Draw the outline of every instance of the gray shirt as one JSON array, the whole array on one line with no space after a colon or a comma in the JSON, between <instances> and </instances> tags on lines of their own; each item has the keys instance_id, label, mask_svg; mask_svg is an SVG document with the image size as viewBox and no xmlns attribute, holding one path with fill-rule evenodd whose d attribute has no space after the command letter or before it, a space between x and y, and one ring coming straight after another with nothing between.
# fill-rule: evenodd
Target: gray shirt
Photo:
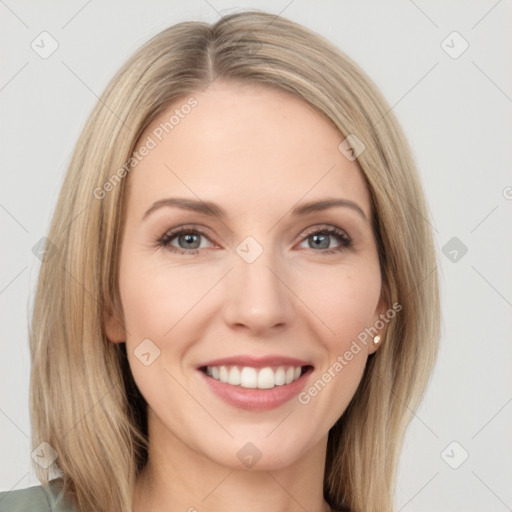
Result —
<instances>
[{"instance_id":1,"label":"gray shirt","mask_svg":"<svg viewBox=\"0 0 512 512\"><path fill-rule=\"evenodd\" d=\"M61 492L61 480L57 479L49 482L48 486L43 487L42 485L16 490L4 492L0 492L0 512L77 512L76 508L66 500Z\"/></svg>"}]
</instances>

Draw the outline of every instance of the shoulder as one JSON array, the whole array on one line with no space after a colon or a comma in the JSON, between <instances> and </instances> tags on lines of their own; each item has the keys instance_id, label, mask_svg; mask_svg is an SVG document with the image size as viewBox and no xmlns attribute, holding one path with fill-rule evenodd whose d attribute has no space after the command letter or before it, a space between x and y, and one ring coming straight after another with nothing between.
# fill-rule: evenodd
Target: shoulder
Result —
<instances>
[{"instance_id":1,"label":"shoulder","mask_svg":"<svg viewBox=\"0 0 512 512\"><path fill-rule=\"evenodd\" d=\"M32 487L0 493L0 512L23 512L27 511L40 512L47 512L51 511L50 505L42 486Z\"/></svg>"},{"instance_id":2,"label":"shoulder","mask_svg":"<svg viewBox=\"0 0 512 512\"><path fill-rule=\"evenodd\" d=\"M77 512L75 508L67 501L61 493L61 482L58 480L53 480L45 486L40 485L23 489L15 490L4 492L0 492L0 512Z\"/></svg>"}]
</instances>

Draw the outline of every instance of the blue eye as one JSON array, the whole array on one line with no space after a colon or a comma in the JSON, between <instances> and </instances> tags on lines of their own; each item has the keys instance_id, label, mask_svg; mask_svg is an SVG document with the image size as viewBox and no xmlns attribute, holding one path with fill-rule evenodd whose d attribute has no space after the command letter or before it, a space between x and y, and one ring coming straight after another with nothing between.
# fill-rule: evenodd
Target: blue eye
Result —
<instances>
[{"instance_id":1,"label":"blue eye","mask_svg":"<svg viewBox=\"0 0 512 512\"><path fill-rule=\"evenodd\" d=\"M306 241L310 241L309 247L312 248L329 249L321 251L324 254L330 254L340 252L352 246L352 241L345 232L333 227L328 227L320 230L321 231L316 230L306 235ZM339 247L330 248L330 238L336 239L339 244Z\"/></svg>"},{"instance_id":2,"label":"blue eye","mask_svg":"<svg viewBox=\"0 0 512 512\"><path fill-rule=\"evenodd\" d=\"M180 254L197 254L201 246L201 237L208 238L205 234L198 230L182 227L166 232L158 241L159 245L168 249L172 252ZM175 238L180 246L171 245L171 243Z\"/></svg>"},{"instance_id":3,"label":"blue eye","mask_svg":"<svg viewBox=\"0 0 512 512\"><path fill-rule=\"evenodd\" d=\"M193 255L199 253L200 249L204 249L205 245L201 243L201 237L211 242L210 238L199 229L183 226L178 228L168 231L161 237L157 241L158 246L164 247L173 253ZM352 246L352 241L348 235L343 231L337 228L331 227L325 227L320 229L317 227L303 235L304 241L301 243L309 242L309 248L314 249L322 249L316 252L323 254L331 254L340 252ZM338 243L338 247L331 247L330 239L335 239ZM175 239L178 246L172 244Z\"/></svg>"}]
</instances>

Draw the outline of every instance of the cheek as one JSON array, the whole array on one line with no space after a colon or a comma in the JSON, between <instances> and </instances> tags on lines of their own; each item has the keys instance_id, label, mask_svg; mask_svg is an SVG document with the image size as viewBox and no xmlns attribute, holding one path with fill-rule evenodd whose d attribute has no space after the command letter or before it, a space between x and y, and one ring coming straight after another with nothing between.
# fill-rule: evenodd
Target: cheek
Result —
<instances>
[{"instance_id":1,"label":"cheek","mask_svg":"<svg viewBox=\"0 0 512 512\"><path fill-rule=\"evenodd\" d=\"M194 336L189 322L194 316L195 308L210 287L210 279L191 267L186 269L182 266L173 266L150 263L150 257L139 259L135 258L124 260L120 278L120 289L125 317L127 334L126 344L131 371L139 389L149 404L158 410L158 404L165 403L170 393L177 399L187 400L187 396L181 397L183 390L171 377ZM149 363L147 366L140 354L149 353Z\"/></svg>"},{"instance_id":2,"label":"cheek","mask_svg":"<svg viewBox=\"0 0 512 512\"><path fill-rule=\"evenodd\" d=\"M312 274L301 280L300 288L303 299L326 327L322 331L326 333L322 338L330 347L341 350L363 331L372 324L379 300L381 288L381 277L378 264L361 266L332 266Z\"/></svg>"},{"instance_id":3,"label":"cheek","mask_svg":"<svg viewBox=\"0 0 512 512\"><path fill-rule=\"evenodd\" d=\"M214 277L197 267L185 268L181 266L149 265L143 261L134 260L126 264L120 280L120 285L127 330L132 338L145 337L159 339L164 339L166 335L198 303L215 281Z\"/></svg>"},{"instance_id":4,"label":"cheek","mask_svg":"<svg viewBox=\"0 0 512 512\"><path fill-rule=\"evenodd\" d=\"M302 282L301 286L303 299L311 308L321 321L316 332L318 347L323 354L321 366L318 370L316 376L299 396L299 401L309 413L322 418L327 428L331 427L343 413L353 397L362 378L368 357L368 345L371 341L371 337L367 337L365 341L361 341L366 329L372 325L380 295L381 277L378 265L374 264L354 267L343 266L331 267L328 272L320 271L316 273L313 286L309 285L312 276Z\"/></svg>"}]
</instances>

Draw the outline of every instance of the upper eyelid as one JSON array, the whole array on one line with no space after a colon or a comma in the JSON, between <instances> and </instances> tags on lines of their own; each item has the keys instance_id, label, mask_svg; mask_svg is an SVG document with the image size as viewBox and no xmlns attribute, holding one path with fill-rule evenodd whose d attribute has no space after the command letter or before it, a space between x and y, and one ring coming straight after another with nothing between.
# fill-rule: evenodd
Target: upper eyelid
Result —
<instances>
[{"instance_id":1,"label":"upper eyelid","mask_svg":"<svg viewBox=\"0 0 512 512\"><path fill-rule=\"evenodd\" d=\"M305 233L321 231L326 230L335 230L340 232L344 234L348 237L350 238L350 236L346 230L337 226L336 226L329 224L316 224L304 229L301 233Z\"/></svg>"}]
</instances>

